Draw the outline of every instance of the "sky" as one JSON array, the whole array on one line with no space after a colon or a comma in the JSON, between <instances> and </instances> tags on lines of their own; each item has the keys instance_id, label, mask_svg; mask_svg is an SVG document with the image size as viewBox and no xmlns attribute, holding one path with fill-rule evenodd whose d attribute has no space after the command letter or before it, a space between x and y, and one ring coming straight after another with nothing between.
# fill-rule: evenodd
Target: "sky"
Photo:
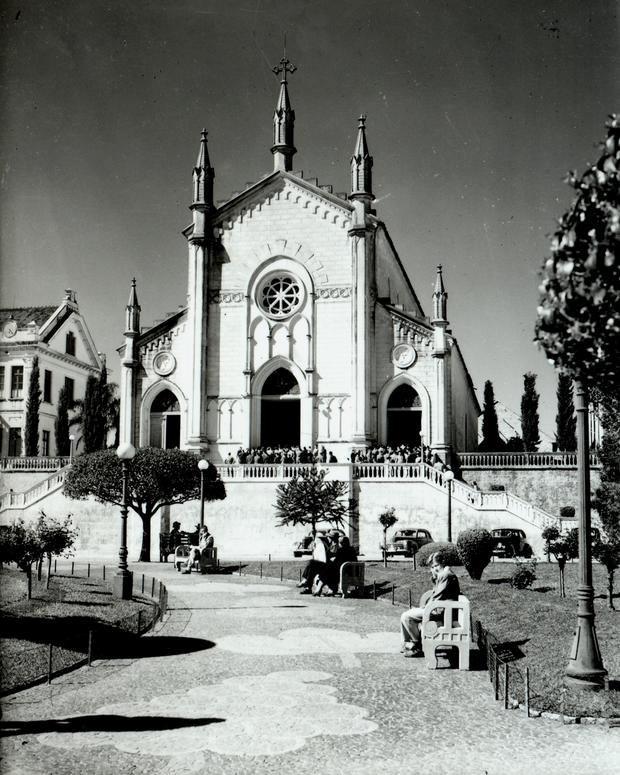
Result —
<instances>
[{"instance_id":1,"label":"sky","mask_svg":"<svg viewBox=\"0 0 620 775\"><path fill-rule=\"evenodd\" d=\"M581 170L596 158L607 115L620 109L618 2L610 0L520 0L156 0L3 0L0 12L1 101L0 152L0 307L60 303L65 288L73 288L98 348L106 354L115 379L131 277L137 278L143 325L162 318L185 303L188 249L180 231L190 222L191 174L203 125L208 129L210 158L216 172L215 197L222 200L271 171L272 117L280 82L270 70L281 59L285 35L288 56L298 69L289 80L289 92L296 114L294 167L341 192L349 190L349 168L359 113L366 113L377 214L386 224L427 315L437 263L443 264L452 330L462 349L481 404L485 379L493 381L496 398L518 413L525 371L537 373L542 431L554 435L556 374L533 342L539 274L557 220L572 202L571 190L563 181L568 169Z\"/></svg>"}]
</instances>

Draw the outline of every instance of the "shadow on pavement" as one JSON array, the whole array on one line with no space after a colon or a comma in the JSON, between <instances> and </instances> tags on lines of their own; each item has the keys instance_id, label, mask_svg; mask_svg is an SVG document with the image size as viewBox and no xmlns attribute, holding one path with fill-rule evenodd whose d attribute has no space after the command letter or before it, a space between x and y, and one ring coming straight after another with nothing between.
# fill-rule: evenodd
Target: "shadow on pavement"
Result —
<instances>
[{"instance_id":1,"label":"shadow on pavement","mask_svg":"<svg viewBox=\"0 0 620 775\"><path fill-rule=\"evenodd\" d=\"M108 714L95 714L61 719L49 719L9 722L0 722L0 737L54 732L61 733L70 733L101 731L114 732L134 732L164 730L191 727L203 726L215 723L223 723L225 719L215 717L189 718L158 716L124 716Z\"/></svg>"},{"instance_id":2,"label":"shadow on pavement","mask_svg":"<svg viewBox=\"0 0 620 775\"><path fill-rule=\"evenodd\" d=\"M198 638L175 636L156 636L141 638L134 635L117 632L109 642L99 640L96 648L94 658L103 658L118 659L133 658L137 659L186 654L213 648L216 644L209 640Z\"/></svg>"}]
</instances>

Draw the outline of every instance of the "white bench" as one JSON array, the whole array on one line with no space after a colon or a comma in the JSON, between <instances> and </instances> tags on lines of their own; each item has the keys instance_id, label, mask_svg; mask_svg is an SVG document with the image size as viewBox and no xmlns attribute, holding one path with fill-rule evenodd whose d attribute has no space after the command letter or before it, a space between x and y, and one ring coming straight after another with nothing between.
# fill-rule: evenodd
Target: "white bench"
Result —
<instances>
[{"instance_id":1,"label":"white bench","mask_svg":"<svg viewBox=\"0 0 620 775\"><path fill-rule=\"evenodd\" d=\"M353 562L349 561L342 564L340 571L340 576L338 594L345 598L352 588L356 594L363 594L365 586L365 564L362 562Z\"/></svg>"},{"instance_id":2,"label":"white bench","mask_svg":"<svg viewBox=\"0 0 620 775\"><path fill-rule=\"evenodd\" d=\"M217 547L203 549L201 553L199 561L193 562L193 570L199 570L203 575L210 571L214 573L217 569ZM177 571L181 571L182 566L186 565L192 546L181 544L176 548L174 560L174 564Z\"/></svg>"},{"instance_id":3,"label":"white bench","mask_svg":"<svg viewBox=\"0 0 620 775\"><path fill-rule=\"evenodd\" d=\"M422 647L427 666L431 669L437 669L437 659L436 650L440 648L455 647L459 652L459 670L469 670L471 637L470 628L470 604L468 598L463 595L459 595L458 601L445 600L428 602L425 607L421 626L422 636ZM442 611L442 620L438 621L432 618L432 614L439 609Z\"/></svg>"}]
</instances>

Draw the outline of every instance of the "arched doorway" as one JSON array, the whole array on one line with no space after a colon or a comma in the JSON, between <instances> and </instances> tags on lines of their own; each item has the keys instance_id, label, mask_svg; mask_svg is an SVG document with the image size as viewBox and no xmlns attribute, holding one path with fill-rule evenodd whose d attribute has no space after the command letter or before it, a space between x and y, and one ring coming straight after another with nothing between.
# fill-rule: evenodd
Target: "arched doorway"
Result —
<instances>
[{"instance_id":1,"label":"arched doorway","mask_svg":"<svg viewBox=\"0 0 620 775\"><path fill-rule=\"evenodd\" d=\"M168 389L164 389L157 395L152 404L150 415L150 446L167 449L180 448L180 407L177 397Z\"/></svg>"},{"instance_id":2,"label":"arched doorway","mask_svg":"<svg viewBox=\"0 0 620 775\"><path fill-rule=\"evenodd\" d=\"M290 371L284 368L277 368L266 380L263 386L261 397L261 427L260 440L261 446L298 446L300 442L300 390L298 382Z\"/></svg>"},{"instance_id":3,"label":"arched doorway","mask_svg":"<svg viewBox=\"0 0 620 775\"><path fill-rule=\"evenodd\" d=\"M390 394L387 405L387 436L386 441L388 445L393 446L404 444L411 446L419 446L422 416L422 407L420 397L414 388L408 384L401 384Z\"/></svg>"}]
</instances>

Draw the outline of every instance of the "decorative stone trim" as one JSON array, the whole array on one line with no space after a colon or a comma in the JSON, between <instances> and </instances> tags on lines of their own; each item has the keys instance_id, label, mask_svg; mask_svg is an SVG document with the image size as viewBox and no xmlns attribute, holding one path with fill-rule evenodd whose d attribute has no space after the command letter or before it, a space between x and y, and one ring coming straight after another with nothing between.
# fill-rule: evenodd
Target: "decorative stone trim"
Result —
<instances>
[{"instance_id":1,"label":"decorative stone trim","mask_svg":"<svg viewBox=\"0 0 620 775\"><path fill-rule=\"evenodd\" d=\"M417 324L404 318L391 313L391 316L394 328L394 338L395 344L404 341L419 345L429 345L431 342L431 335L429 331Z\"/></svg>"},{"instance_id":2,"label":"decorative stone trim","mask_svg":"<svg viewBox=\"0 0 620 775\"><path fill-rule=\"evenodd\" d=\"M325 288L323 287L316 289L316 298L324 300L337 300L350 298L352 291L351 286L334 286Z\"/></svg>"},{"instance_id":3,"label":"decorative stone trim","mask_svg":"<svg viewBox=\"0 0 620 775\"><path fill-rule=\"evenodd\" d=\"M153 370L160 376L168 376L176 369L176 359L172 353L166 350L162 350L155 355L153 359Z\"/></svg>"},{"instance_id":4,"label":"decorative stone trim","mask_svg":"<svg viewBox=\"0 0 620 775\"><path fill-rule=\"evenodd\" d=\"M173 338L177 337L185 330L185 324L174 328L169 331L164 333L150 341L140 346L140 355L145 356L149 353L169 348L172 344Z\"/></svg>"},{"instance_id":5,"label":"decorative stone trim","mask_svg":"<svg viewBox=\"0 0 620 775\"><path fill-rule=\"evenodd\" d=\"M212 290L208 292L208 303L218 304L241 303L244 301L245 295L243 291L232 291L219 289L221 290Z\"/></svg>"}]
</instances>

